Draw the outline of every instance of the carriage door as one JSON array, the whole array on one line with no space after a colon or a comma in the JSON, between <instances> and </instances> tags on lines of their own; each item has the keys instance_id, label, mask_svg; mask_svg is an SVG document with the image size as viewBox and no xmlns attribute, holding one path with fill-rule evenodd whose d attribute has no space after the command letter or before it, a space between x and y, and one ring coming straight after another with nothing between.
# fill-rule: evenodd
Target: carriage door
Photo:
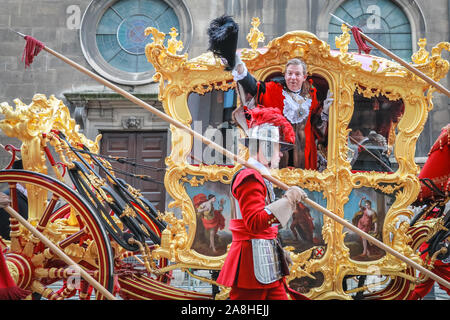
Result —
<instances>
[{"instance_id":1,"label":"carriage door","mask_svg":"<svg viewBox=\"0 0 450 320\"><path fill-rule=\"evenodd\" d=\"M111 156L122 157L145 167L136 167L132 165L124 163L119 163L115 161L111 161L111 165L120 171L116 171L116 177L123 179L135 188L141 191L144 197L151 201L156 208L162 212L165 210L165 192L163 183L164 179L165 170L156 170L152 168L165 168L164 162L167 151L167 132L160 131L156 132L102 132L101 147L101 154ZM125 175L123 171L137 175L145 175L161 183L151 182Z\"/></svg>"}]
</instances>

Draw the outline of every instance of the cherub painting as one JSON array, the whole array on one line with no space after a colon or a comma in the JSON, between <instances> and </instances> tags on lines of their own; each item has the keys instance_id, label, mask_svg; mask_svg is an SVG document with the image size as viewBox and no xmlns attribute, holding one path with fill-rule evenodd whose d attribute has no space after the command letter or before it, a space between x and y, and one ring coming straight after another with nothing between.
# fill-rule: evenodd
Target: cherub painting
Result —
<instances>
[{"instance_id":1,"label":"cherub painting","mask_svg":"<svg viewBox=\"0 0 450 320\"><path fill-rule=\"evenodd\" d=\"M228 228L231 217L232 206L231 204L232 198L229 190L229 186L224 184L211 182L206 182L202 185L194 187L186 183L186 190L193 203L196 216L196 229L194 241L191 247L199 253L210 256L219 256L225 254L227 249L227 245L231 242L231 233Z\"/></svg>"},{"instance_id":2,"label":"cherub painting","mask_svg":"<svg viewBox=\"0 0 450 320\"><path fill-rule=\"evenodd\" d=\"M215 208L216 196L213 194L209 194L207 198L206 198L205 194L201 193L193 197L194 202L194 206L196 209L197 216L201 218L202 224L204 228L209 239L209 247L215 254L217 251L215 245L215 237L218 231L219 230L223 230L225 226L225 219L222 214L224 207L225 199L221 198L219 202L219 208L217 209Z\"/></svg>"}]
</instances>

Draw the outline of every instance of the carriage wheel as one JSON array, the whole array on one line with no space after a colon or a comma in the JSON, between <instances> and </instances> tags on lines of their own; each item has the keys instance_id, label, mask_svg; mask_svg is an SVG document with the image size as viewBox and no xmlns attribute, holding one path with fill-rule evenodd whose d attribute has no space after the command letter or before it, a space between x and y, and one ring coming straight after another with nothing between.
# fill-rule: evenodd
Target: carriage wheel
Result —
<instances>
[{"instance_id":1,"label":"carriage wheel","mask_svg":"<svg viewBox=\"0 0 450 320\"><path fill-rule=\"evenodd\" d=\"M109 291L113 291L114 256L110 241L96 214L88 203L69 187L55 179L38 173L20 170L1 170L0 175L0 182L9 184L12 206L18 212L17 185L32 185L47 192L47 202L39 214L40 218L35 227L60 248L80 266L88 272L104 287ZM89 299L91 287L83 280L78 277L76 272L45 247L41 241L21 226L17 220L10 218L10 224L11 228L9 246L6 256L8 267L11 274L19 287L30 291L47 299L56 300L65 299L78 293L80 298ZM65 284L56 293L48 286L61 280ZM104 299L103 295L97 292L96 299ZM64 216L64 212L69 213L69 218L57 219Z\"/></svg>"}]
</instances>

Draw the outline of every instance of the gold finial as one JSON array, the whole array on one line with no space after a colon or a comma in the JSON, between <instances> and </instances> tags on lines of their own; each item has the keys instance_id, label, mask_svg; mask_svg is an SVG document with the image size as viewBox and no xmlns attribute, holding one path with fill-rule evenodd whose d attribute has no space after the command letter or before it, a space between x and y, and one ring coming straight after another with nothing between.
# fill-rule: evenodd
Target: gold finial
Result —
<instances>
[{"instance_id":1,"label":"gold finial","mask_svg":"<svg viewBox=\"0 0 450 320\"><path fill-rule=\"evenodd\" d=\"M416 64L424 64L428 62L429 54L429 52L425 49L427 42L426 38L422 38L418 40L418 45L420 48L417 52L412 55L411 60Z\"/></svg>"},{"instance_id":2,"label":"gold finial","mask_svg":"<svg viewBox=\"0 0 450 320\"><path fill-rule=\"evenodd\" d=\"M168 40L168 47L167 49L170 53L175 55L178 51L180 51L184 48L183 43L181 40L178 40L176 39L178 35L177 29L174 27L172 27L170 33L171 39Z\"/></svg>"},{"instance_id":3,"label":"gold finial","mask_svg":"<svg viewBox=\"0 0 450 320\"><path fill-rule=\"evenodd\" d=\"M443 50L450 51L450 42L440 42L442 43L438 43L435 47L433 47L431 51L433 60L434 60L437 58L441 58L441 55Z\"/></svg>"},{"instance_id":4,"label":"gold finial","mask_svg":"<svg viewBox=\"0 0 450 320\"><path fill-rule=\"evenodd\" d=\"M263 42L265 39L264 33L259 30L258 28L260 24L260 19L256 17L254 17L251 23L252 27L249 33L246 38L249 43L251 48L255 51L258 47L258 42Z\"/></svg>"},{"instance_id":5,"label":"gold finial","mask_svg":"<svg viewBox=\"0 0 450 320\"><path fill-rule=\"evenodd\" d=\"M154 43L156 45L163 45L163 44L166 34L153 27L147 27L144 32L146 36L152 34Z\"/></svg>"},{"instance_id":6,"label":"gold finial","mask_svg":"<svg viewBox=\"0 0 450 320\"><path fill-rule=\"evenodd\" d=\"M348 48L351 38L349 31L350 30L347 25L343 24L342 23L341 29L343 32L343 34L338 37L335 37L335 41L336 47L340 49L341 54L344 54L348 52Z\"/></svg>"}]
</instances>

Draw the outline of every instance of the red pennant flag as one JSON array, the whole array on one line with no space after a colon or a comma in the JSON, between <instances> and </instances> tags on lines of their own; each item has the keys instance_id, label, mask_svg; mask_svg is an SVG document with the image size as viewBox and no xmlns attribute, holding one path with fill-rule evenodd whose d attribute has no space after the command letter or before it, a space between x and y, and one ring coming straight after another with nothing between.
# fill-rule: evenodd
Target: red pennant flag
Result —
<instances>
[{"instance_id":1,"label":"red pennant flag","mask_svg":"<svg viewBox=\"0 0 450 320\"><path fill-rule=\"evenodd\" d=\"M363 31L359 28L355 26L351 28L351 30L353 35L356 43L357 43L359 55L363 50L366 54L370 54L370 52L372 49L371 47L367 45L365 39L362 38L360 32Z\"/></svg>"},{"instance_id":2,"label":"red pennant flag","mask_svg":"<svg viewBox=\"0 0 450 320\"><path fill-rule=\"evenodd\" d=\"M39 53L45 46L43 43L34 38L30 36L25 36L26 44L22 57L22 62L23 62L25 58L25 68L29 67L33 61L34 57L38 55Z\"/></svg>"}]
</instances>

